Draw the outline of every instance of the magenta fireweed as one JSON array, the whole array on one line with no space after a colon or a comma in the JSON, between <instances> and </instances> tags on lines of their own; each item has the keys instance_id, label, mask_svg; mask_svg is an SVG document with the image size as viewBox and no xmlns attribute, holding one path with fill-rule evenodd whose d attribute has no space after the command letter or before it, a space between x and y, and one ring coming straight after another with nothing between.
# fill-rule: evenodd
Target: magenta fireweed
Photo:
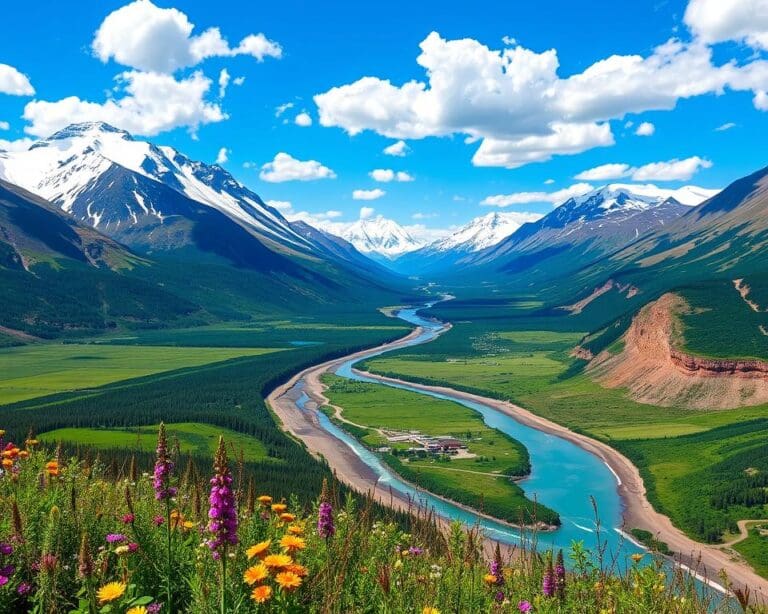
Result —
<instances>
[{"instance_id":1,"label":"magenta fireweed","mask_svg":"<svg viewBox=\"0 0 768 614\"><path fill-rule=\"evenodd\" d=\"M324 501L320 503L318 517L317 531L320 536L325 539L331 538L335 533L335 528L331 503Z\"/></svg>"},{"instance_id":2,"label":"magenta fireweed","mask_svg":"<svg viewBox=\"0 0 768 614\"><path fill-rule=\"evenodd\" d=\"M566 576L566 572L564 563L563 553L561 549L558 553L555 566L555 570L556 590L558 598L562 600L565 598Z\"/></svg>"},{"instance_id":3,"label":"magenta fireweed","mask_svg":"<svg viewBox=\"0 0 768 614\"><path fill-rule=\"evenodd\" d=\"M176 489L170 486L170 480L174 465L170 459L168 452L167 439L164 423L160 423L156 453L156 461L154 469L153 486L157 500L166 500L176 496Z\"/></svg>"},{"instance_id":4,"label":"magenta fireweed","mask_svg":"<svg viewBox=\"0 0 768 614\"><path fill-rule=\"evenodd\" d=\"M547 563L542 582L542 594L546 597L550 597L554 596L555 590L555 576L552 564L551 558L549 558Z\"/></svg>"},{"instance_id":5,"label":"magenta fireweed","mask_svg":"<svg viewBox=\"0 0 768 614\"><path fill-rule=\"evenodd\" d=\"M238 523L236 504L234 493L232 487L232 479L228 464L225 444L221 437L214 461L214 476L210 481L211 487L209 499L210 506L208 515L210 520L208 526L208 530L211 536L207 544L214 554L214 558L218 558L228 545L236 545L238 541L237 531Z\"/></svg>"}]
</instances>

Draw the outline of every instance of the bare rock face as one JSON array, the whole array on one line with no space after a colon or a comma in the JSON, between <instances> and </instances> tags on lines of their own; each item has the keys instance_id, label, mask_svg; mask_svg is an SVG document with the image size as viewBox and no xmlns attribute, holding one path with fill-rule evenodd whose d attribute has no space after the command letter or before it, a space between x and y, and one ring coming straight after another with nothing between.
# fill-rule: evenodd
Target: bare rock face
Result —
<instances>
[{"instance_id":1,"label":"bare rock face","mask_svg":"<svg viewBox=\"0 0 768 614\"><path fill-rule=\"evenodd\" d=\"M646 306L636 316L624 336L624 350L615 356L604 352L593 359L587 370L601 385L611 388L626 388L631 398L639 402L662 406L702 409L724 409L768 403L768 362L748 360L712 359L686 354L676 348L682 337L681 325L677 316L689 308L681 297L673 293L668 293Z\"/></svg>"}]
</instances>

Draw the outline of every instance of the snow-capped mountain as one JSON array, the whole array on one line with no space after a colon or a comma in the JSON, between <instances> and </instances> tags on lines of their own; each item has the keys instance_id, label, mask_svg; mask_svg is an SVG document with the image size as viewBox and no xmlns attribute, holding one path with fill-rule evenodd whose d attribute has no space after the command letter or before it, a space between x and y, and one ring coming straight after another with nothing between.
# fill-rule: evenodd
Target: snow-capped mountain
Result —
<instances>
[{"instance_id":1,"label":"snow-capped mountain","mask_svg":"<svg viewBox=\"0 0 768 614\"><path fill-rule=\"evenodd\" d=\"M26 151L4 154L0 161L0 177L24 188L58 205L78 219L109 234L127 232L127 227L162 224L167 217L184 213L177 208L184 206L175 198L167 198L167 187L190 200L218 210L261 235L264 239L305 248L311 248L283 217L219 166L195 162L169 147L158 147L151 143L135 139L129 133L100 122L72 125L34 144Z\"/></svg>"},{"instance_id":2,"label":"snow-capped mountain","mask_svg":"<svg viewBox=\"0 0 768 614\"><path fill-rule=\"evenodd\" d=\"M386 259L392 259L405 253L416 250L424 246L424 242L415 238L404 228L396 222L380 215L371 218L361 219L348 226L339 235L350 243L360 252L372 257L380 256Z\"/></svg>"},{"instance_id":3,"label":"snow-capped mountain","mask_svg":"<svg viewBox=\"0 0 768 614\"><path fill-rule=\"evenodd\" d=\"M526 221L534 221L542 216L531 213L522 217L517 213L493 212L486 215L472 219L469 223L455 231L448 236L429 245L425 249L442 252L453 250L464 252L475 252L495 245L518 230L522 224L521 220Z\"/></svg>"}]
</instances>

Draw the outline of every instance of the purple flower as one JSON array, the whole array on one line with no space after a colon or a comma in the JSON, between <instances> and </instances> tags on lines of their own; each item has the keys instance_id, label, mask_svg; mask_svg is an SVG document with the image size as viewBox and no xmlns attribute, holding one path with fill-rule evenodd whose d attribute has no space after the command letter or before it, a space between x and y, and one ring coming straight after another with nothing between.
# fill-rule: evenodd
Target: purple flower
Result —
<instances>
[{"instance_id":1,"label":"purple flower","mask_svg":"<svg viewBox=\"0 0 768 614\"><path fill-rule=\"evenodd\" d=\"M561 600L565 598L566 578L566 572L564 563L562 550L559 550L555 566L556 591L558 596Z\"/></svg>"},{"instance_id":2,"label":"purple flower","mask_svg":"<svg viewBox=\"0 0 768 614\"><path fill-rule=\"evenodd\" d=\"M0 575L4 576L9 577L14 573L15 569L16 568L12 565L8 565L0 569Z\"/></svg>"},{"instance_id":3,"label":"purple flower","mask_svg":"<svg viewBox=\"0 0 768 614\"><path fill-rule=\"evenodd\" d=\"M132 524L135 520L135 515L131 513L130 513L123 515L122 520L123 524Z\"/></svg>"},{"instance_id":4,"label":"purple flower","mask_svg":"<svg viewBox=\"0 0 768 614\"><path fill-rule=\"evenodd\" d=\"M335 529L331 503L324 501L320 503L319 508L317 530L321 538L328 539L335 534Z\"/></svg>"},{"instance_id":5,"label":"purple flower","mask_svg":"<svg viewBox=\"0 0 768 614\"><path fill-rule=\"evenodd\" d=\"M120 543L126 540L126 539L125 535L116 533L114 534L110 534L106 535L106 538L105 538L108 543Z\"/></svg>"},{"instance_id":6,"label":"purple flower","mask_svg":"<svg viewBox=\"0 0 768 614\"><path fill-rule=\"evenodd\" d=\"M0 586L4 586L5 585L9 582L9 578L7 576L1 575L0 576Z\"/></svg>"},{"instance_id":7,"label":"purple flower","mask_svg":"<svg viewBox=\"0 0 768 614\"><path fill-rule=\"evenodd\" d=\"M505 600L505 596L503 591L497 591L494 597L496 602L501 603Z\"/></svg>"},{"instance_id":8,"label":"purple flower","mask_svg":"<svg viewBox=\"0 0 768 614\"><path fill-rule=\"evenodd\" d=\"M411 546L408 551L410 555L416 556L420 555L423 553L423 549L418 547Z\"/></svg>"},{"instance_id":9,"label":"purple flower","mask_svg":"<svg viewBox=\"0 0 768 614\"><path fill-rule=\"evenodd\" d=\"M533 608L530 602L526 600L522 600L518 603L518 607L519 611L524 613L531 612Z\"/></svg>"},{"instance_id":10,"label":"purple flower","mask_svg":"<svg viewBox=\"0 0 768 614\"><path fill-rule=\"evenodd\" d=\"M542 584L542 594L546 597L553 597L555 590L555 577L551 559L548 559L547 566L543 577Z\"/></svg>"},{"instance_id":11,"label":"purple flower","mask_svg":"<svg viewBox=\"0 0 768 614\"><path fill-rule=\"evenodd\" d=\"M161 611L163 603L161 603L156 602L149 605L148 605L146 609L148 614L157 614Z\"/></svg>"},{"instance_id":12,"label":"purple flower","mask_svg":"<svg viewBox=\"0 0 768 614\"><path fill-rule=\"evenodd\" d=\"M495 584L498 586L504 586L504 579L503 566L499 544L497 541L493 560L490 562L489 571L496 579Z\"/></svg>"},{"instance_id":13,"label":"purple flower","mask_svg":"<svg viewBox=\"0 0 768 614\"><path fill-rule=\"evenodd\" d=\"M155 491L155 497L158 501L169 499L176 495L176 489L170 486L170 479L174 466L170 459L168 452L166 433L164 423L161 423L159 428L157 448L156 449L156 461L154 469L153 482L153 487Z\"/></svg>"},{"instance_id":14,"label":"purple flower","mask_svg":"<svg viewBox=\"0 0 768 614\"><path fill-rule=\"evenodd\" d=\"M4 543L0 543L0 555L5 555L5 556L9 555L13 553L13 546L9 544Z\"/></svg>"},{"instance_id":15,"label":"purple flower","mask_svg":"<svg viewBox=\"0 0 768 614\"><path fill-rule=\"evenodd\" d=\"M132 542L127 546L130 553L134 553L138 551L139 547L138 543Z\"/></svg>"},{"instance_id":16,"label":"purple flower","mask_svg":"<svg viewBox=\"0 0 768 614\"><path fill-rule=\"evenodd\" d=\"M33 588L32 585L26 582L22 582L18 585L17 590L18 594L23 596L27 595L32 592Z\"/></svg>"},{"instance_id":17,"label":"purple flower","mask_svg":"<svg viewBox=\"0 0 768 614\"><path fill-rule=\"evenodd\" d=\"M165 521L163 517L159 515L155 515L157 516L154 516L152 521L155 526L161 526L164 522Z\"/></svg>"},{"instance_id":18,"label":"purple flower","mask_svg":"<svg viewBox=\"0 0 768 614\"><path fill-rule=\"evenodd\" d=\"M208 530L212 537L206 542L213 553L214 558L218 560L222 551L229 545L236 545L238 541L237 531L238 527L238 521L235 497L232 488L233 481L229 470L224 439L220 436L219 443L214 462L214 476L210 481L211 486L209 498L210 507L208 513L209 519Z\"/></svg>"}]
</instances>

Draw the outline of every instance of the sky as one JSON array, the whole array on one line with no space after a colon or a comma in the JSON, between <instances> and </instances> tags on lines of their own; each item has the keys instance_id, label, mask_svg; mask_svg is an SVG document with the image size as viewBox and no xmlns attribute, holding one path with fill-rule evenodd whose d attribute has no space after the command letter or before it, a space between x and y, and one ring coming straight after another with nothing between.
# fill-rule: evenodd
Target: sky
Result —
<instances>
[{"instance_id":1,"label":"sky","mask_svg":"<svg viewBox=\"0 0 768 614\"><path fill-rule=\"evenodd\" d=\"M4 1L5 29L0 44L0 149L23 148L72 122L103 120L159 144L171 145L195 159L220 164L290 218L345 224L380 213L409 228L416 235L427 239L493 210L522 216L550 211L569 196L609 182L650 183L672 188L687 184L718 188L768 164L764 151L768 116L768 0L560 1L425 1L355 2L159 0Z\"/></svg>"}]
</instances>

